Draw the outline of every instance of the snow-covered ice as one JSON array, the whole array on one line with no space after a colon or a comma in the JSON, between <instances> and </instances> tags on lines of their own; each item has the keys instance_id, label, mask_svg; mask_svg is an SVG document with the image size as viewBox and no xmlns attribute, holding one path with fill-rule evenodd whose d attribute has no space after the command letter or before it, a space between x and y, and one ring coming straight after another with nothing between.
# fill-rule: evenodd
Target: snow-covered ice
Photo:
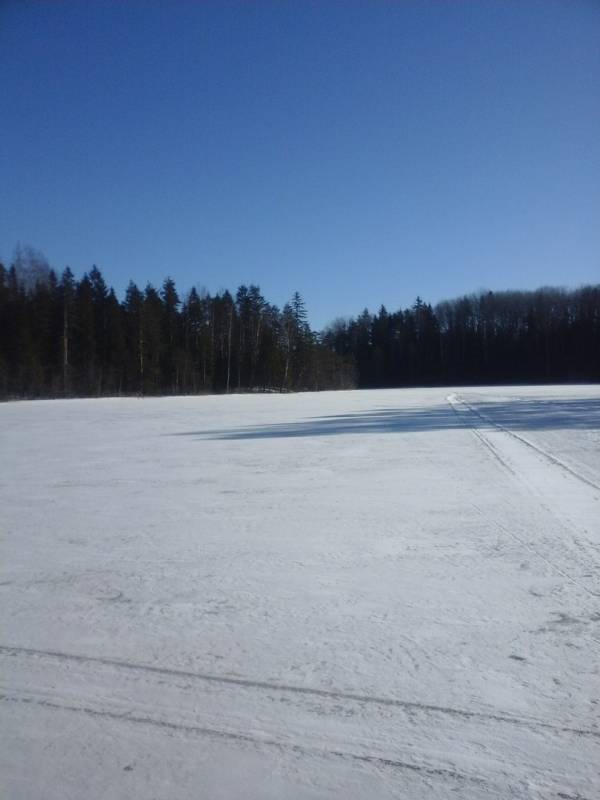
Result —
<instances>
[{"instance_id":1,"label":"snow-covered ice","mask_svg":"<svg viewBox=\"0 0 600 800\"><path fill-rule=\"evenodd\" d=\"M11 800L251 798L598 798L600 789L600 386L424 389L188 398L83 400L6 403L0 406L0 795Z\"/></svg>"}]
</instances>

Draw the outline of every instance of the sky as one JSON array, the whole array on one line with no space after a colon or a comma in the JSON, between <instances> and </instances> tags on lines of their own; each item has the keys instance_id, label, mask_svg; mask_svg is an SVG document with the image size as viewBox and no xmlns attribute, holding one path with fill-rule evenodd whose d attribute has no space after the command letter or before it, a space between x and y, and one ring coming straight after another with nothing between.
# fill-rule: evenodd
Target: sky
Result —
<instances>
[{"instance_id":1,"label":"sky","mask_svg":"<svg viewBox=\"0 0 600 800\"><path fill-rule=\"evenodd\" d=\"M481 289L534 288L543 285L575 286L600 280L600 2L593 0L489 0L387 1L174 2L87 0L0 0L0 94L3 110L0 131L0 259L9 264L18 242L40 249L59 272L68 264L79 277L95 263L121 296L129 280L160 285L169 274L182 294L194 285L213 291L257 283L268 300L281 306L297 290L304 296L313 327L384 304L391 311L411 305L418 294L430 303Z\"/></svg>"}]
</instances>

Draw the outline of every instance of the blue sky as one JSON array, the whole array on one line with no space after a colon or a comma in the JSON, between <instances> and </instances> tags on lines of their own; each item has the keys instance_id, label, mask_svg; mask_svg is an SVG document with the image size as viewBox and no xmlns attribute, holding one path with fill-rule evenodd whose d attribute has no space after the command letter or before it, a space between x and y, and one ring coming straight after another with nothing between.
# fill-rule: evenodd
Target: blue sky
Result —
<instances>
[{"instance_id":1,"label":"blue sky","mask_svg":"<svg viewBox=\"0 0 600 800\"><path fill-rule=\"evenodd\" d=\"M197 284L213 291L258 282L267 298L281 305L297 289L304 295L314 326L385 303L390 310L411 304L417 294L432 302L482 288L530 288L551 284L571 286L600 280L600 3L593 0L386 2L150 2L27 2L0 2L0 93L3 109L0 131L0 258L9 262L18 241L40 248L59 271L68 263L79 276L95 262L120 294L129 280L158 283L171 274L181 292Z\"/></svg>"}]
</instances>

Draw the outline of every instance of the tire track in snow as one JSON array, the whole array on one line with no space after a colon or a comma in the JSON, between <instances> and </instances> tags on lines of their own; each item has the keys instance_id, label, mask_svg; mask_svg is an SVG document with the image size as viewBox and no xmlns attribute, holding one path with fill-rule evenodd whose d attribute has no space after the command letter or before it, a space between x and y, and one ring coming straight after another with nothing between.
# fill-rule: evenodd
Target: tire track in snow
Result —
<instances>
[{"instance_id":1,"label":"tire track in snow","mask_svg":"<svg viewBox=\"0 0 600 800\"><path fill-rule=\"evenodd\" d=\"M201 735L248 744L275 748L313 757L332 757L372 764L379 766L411 771L437 777L448 777L485 786L486 782L481 778L461 772L451 768L429 766L373 754L364 754L335 749L325 749L253 735L241 732L158 719L148 716L140 716L127 711L121 712L65 704L46 699L0 693L0 701L21 704L34 705L50 709L77 713L96 718L106 718L123 722L152 726L172 731Z\"/></svg>"},{"instance_id":2,"label":"tire track in snow","mask_svg":"<svg viewBox=\"0 0 600 800\"><path fill-rule=\"evenodd\" d=\"M596 730L557 725L539 720L514 716L507 713L493 713L384 697L375 696L332 689L325 689L227 676L156 666L99 656L90 656L15 646L0 645L0 654L11 656L22 655L35 658L48 658L66 662L94 664L179 678L195 679L201 681L247 688L318 697L391 707L427 714L440 714L463 719L490 721L537 730L548 730L558 733L567 733L587 737L600 738L600 730Z\"/></svg>"}]
</instances>

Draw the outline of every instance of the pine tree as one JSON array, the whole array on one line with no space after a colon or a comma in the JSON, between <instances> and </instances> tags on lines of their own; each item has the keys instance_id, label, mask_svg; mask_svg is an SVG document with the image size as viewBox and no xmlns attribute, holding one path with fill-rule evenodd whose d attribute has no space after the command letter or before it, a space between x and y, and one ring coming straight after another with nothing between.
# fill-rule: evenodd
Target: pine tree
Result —
<instances>
[{"instance_id":1,"label":"pine tree","mask_svg":"<svg viewBox=\"0 0 600 800\"><path fill-rule=\"evenodd\" d=\"M159 293L149 282L144 291L142 324L143 332L145 375L144 392L152 394L168 391L172 391L172 387L166 388L162 380L162 366L164 362L164 353L168 344L164 338L164 317L165 311L163 302Z\"/></svg>"},{"instance_id":2,"label":"pine tree","mask_svg":"<svg viewBox=\"0 0 600 800\"><path fill-rule=\"evenodd\" d=\"M164 281L160 295L163 305L162 342L163 355L162 360L162 386L167 387L169 392L177 392L179 388L179 314L178 310L180 303L174 282L170 277Z\"/></svg>"},{"instance_id":3,"label":"pine tree","mask_svg":"<svg viewBox=\"0 0 600 800\"><path fill-rule=\"evenodd\" d=\"M106 361L105 390L111 393L122 394L126 384L127 354L127 349L124 319L124 310L119 302L112 287L108 294L105 305L106 325Z\"/></svg>"},{"instance_id":4,"label":"pine tree","mask_svg":"<svg viewBox=\"0 0 600 800\"><path fill-rule=\"evenodd\" d=\"M145 382L145 367L144 314L144 299L142 293L134 282L130 280L126 292L124 305L125 315L125 335L129 366L127 370L129 377L129 390L134 389L143 395Z\"/></svg>"},{"instance_id":5,"label":"pine tree","mask_svg":"<svg viewBox=\"0 0 600 800\"><path fill-rule=\"evenodd\" d=\"M69 267L66 267L62 275L59 290L60 302L62 313L62 356L61 360L62 364L62 388L65 395L69 394L70 390L70 354L71 334L74 322L76 289L75 280L72 272Z\"/></svg>"}]
</instances>

